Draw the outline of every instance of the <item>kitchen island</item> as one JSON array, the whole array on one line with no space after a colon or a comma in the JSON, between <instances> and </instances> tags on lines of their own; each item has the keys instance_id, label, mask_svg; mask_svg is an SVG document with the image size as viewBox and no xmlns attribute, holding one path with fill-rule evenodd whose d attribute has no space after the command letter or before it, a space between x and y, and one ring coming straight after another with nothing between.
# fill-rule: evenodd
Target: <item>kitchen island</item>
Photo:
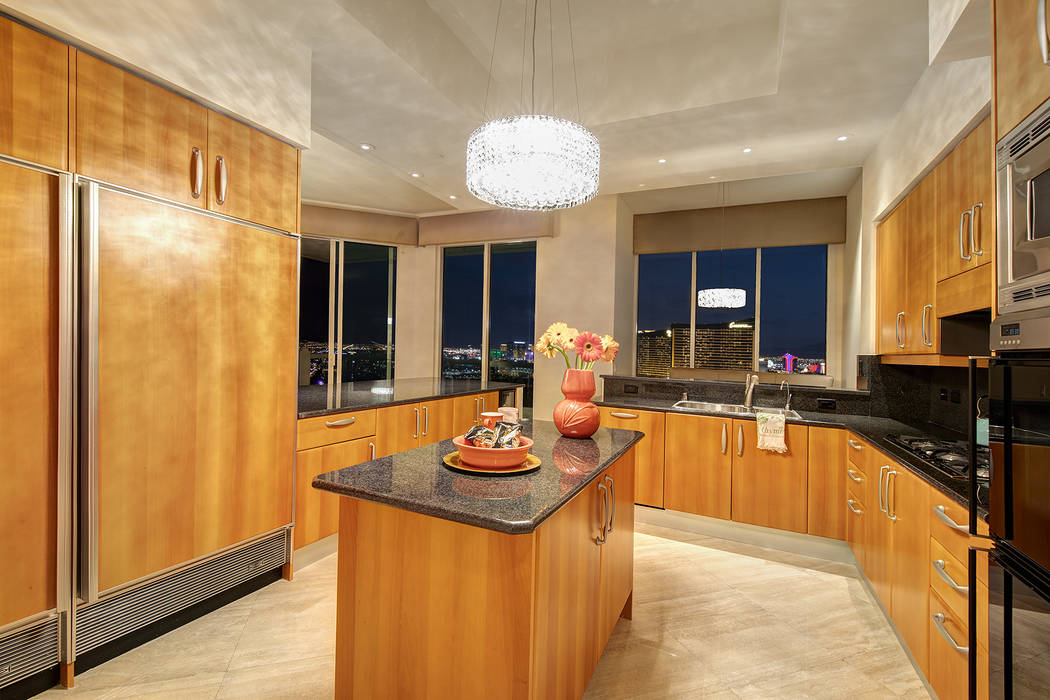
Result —
<instances>
[{"instance_id":1,"label":"kitchen island","mask_svg":"<svg viewBox=\"0 0 1050 700\"><path fill-rule=\"evenodd\" d=\"M456 472L445 466L441 459L456 448L447 440L317 476L312 486L346 497L340 499L336 659L336 698L580 698L619 616L630 617L633 584L634 446L643 434L628 430L600 429L592 438L581 440L560 437L552 422L526 422L525 433L536 441L531 452L542 461L538 469L518 476L485 476Z\"/></svg>"}]
</instances>

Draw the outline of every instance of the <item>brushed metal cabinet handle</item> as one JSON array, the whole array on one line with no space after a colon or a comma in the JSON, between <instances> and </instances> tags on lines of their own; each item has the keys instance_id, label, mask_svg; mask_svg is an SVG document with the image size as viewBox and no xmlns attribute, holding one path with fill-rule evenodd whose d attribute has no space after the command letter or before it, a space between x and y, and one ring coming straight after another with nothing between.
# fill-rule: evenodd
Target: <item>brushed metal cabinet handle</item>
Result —
<instances>
[{"instance_id":1,"label":"brushed metal cabinet handle","mask_svg":"<svg viewBox=\"0 0 1050 700\"><path fill-rule=\"evenodd\" d=\"M627 419L637 419L639 416L635 414L620 412L610 412L610 416L618 418Z\"/></svg>"},{"instance_id":2,"label":"brushed metal cabinet handle","mask_svg":"<svg viewBox=\"0 0 1050 700\"><path fill-rule=\"evenodd\" d=\"M424 436L428 435L429 429L429 414L428 407L424 405L423 409L424 425L422 433Z\"/></svg>"},{"instance_id":3,"label":"brushed metal cabinet handle","mask_svg":"<svg viewBox=\"0 0 1050 700\"><path fill-rule=\"evenodd\" d=\"M879 510L885 514L888 514L888 507L886 506L886 502L884 490L886 478L886 474L889 470L889 465L885 465L880 467L879 488Z\"/></svg>"},{"instance_id":4,"label":"brushed metal cabinet handle","mask_svg":"<svg viewBox=\"0 0 1050 700\"><path fill-rule=\"evenodd\" d=\"M486 401L484 396L480 396L480 411L485 413L486 409ZM480 420L480 413L479 415L479 422Z\"/></svg>"},{"instance_id":5,"label":"brushed metal cabinet handle","mask_svg":"<svg viewBox=\"0 0 1050 700\"><path fill-rule=\"evenodd\" d=\"M922 325L922 332L923 342L926 347L933 347L932 336L932 323L931 321L933 304L927 304L923 306Z\"/></svg>"},{"instance_id":6,"label":"brushed metal cabinet handle","mask_svg":"<svg viewBox=\"0 0 1050 700\"><path fill-rule=\"evenodd\" d=\"M848 439L848 445L853 449L859 451L863 450L863 446L852 439Z\"/></svg>"},{"instance_id":7,"label":"brushed metal cabinet handle","mask_svg":"<svg viewBox=\"0 0 1050 700\"><path fill-rule=\"evenodd\" d=\"M940 577L943 580L952 588L956 591L968 595L969 590L968 586L960 586L946 570L946 562L942 559L937 559L932 562L933 566Z\"/></svg>"},{"instance_id":8,"label":"brushed metal cabinet handle","mask_svg":"<svg viewBox=\"0 0 1050 700\"><path fill-rule=\"evenodd\" d=\"M600 546L606 542L605 530L606 524L606 515L608 511L607 496L608 498L608 487L603 483L598 483L598 490L602 492L602 496L599 513L599 535L595 537L595 543Z\"/></svg>"},{"instance_id":9,"label":"brushed metal cabinet handle","mask_svg":"<svg viewBox=\"0 0 1050 700\"><path fill-rule=\"evenodd\" d=\"M374 442L370 442L368 443L370 450L370 460L374 460L376 457L376 447Z\"/></svg>"},{"instance_id":10,"label":"brushed metal cabinet handle","mask_svg":"<svg viewBox=\"0 0 1050 700\"><path fill-rule=\"evenodd\" d=\"M864 511L855 507L853 504L857 502L853 499L847 499L847 505L849 509L854 513L859 515L863 514Z\"/></svg>"},{"instance_id":11,"label":"brushed metal cabinet handle","mask_svg":"<svg viewBox=\"0 0 1050 700\"><path fill-rule=\"evenodd\" d=\"M727 424L723 421L721 436L721 452L724 456L727 454L728 444L728 431Z\"/></svg>"},{"instance_id":12,"label":"brushed metal cabinet handle","mask_svg":"<svg viewBox=\"0 0 1050 700\"><path fill-rule=\"evenodd\" d=\"M414 408L415 424L415 430L412 438L418 438L420 431L420 413L419 408Z\"/></svg>"},{"instance_id":13,"label":"brushed metal cabinet handle","mask_svg":"<svg viewBox=\"0 0 1050 700\"><path fill-rule=\"evenodd\" d=\"M191 194L194 199L199 199L202 193L204 176L204 167L203 154L199 148L193 146L191 155L193 165L194 177Z\"/></svg>"},{"instance_id":14,"label":"brushed metal cabinet handle","mask_svg":"<svg viewBox=\"0 0 1050 700\"><path fill-rule=\"evenodd\" d=\"M967 261L971 261L971 256L965 252L964 247L965 244L964 223L966 217L971 216L972 212L971 210L964 210L960 215L958 234L958 241L959 255L960 259Z\"/></svg>"},{"instance_id":15,"label":"brushed metal cabinet handle","mask_svg":"<svg viewBox=\"0 0 1050 700\"><path fill-rule=\"evenodd\" d=\"M1048 37L1047 26L1046 0L1037 0L1037 26L1039 34L1039 44L1043 61L1045 65L1050 65L1050 37Z\"/></svg>"},{"instance_id":16,"label":"brushed metal cabinet handle","mask_svg":"<svg viewBox=\"0 0 1050 700\"><path fill-rule=\"evenodd\" d=\"M742 457L744 447L743 438L743 434L742 425L738 424L737 447L737 455Z\"/></svg>"},{"instance_id":17,"label":"brushed metal cabinet handle","mask_svg":"<svg viewBox=\"0 0 1050 700\"><path fill-rule=\"evenodd\" d=\"M943 613L936 613L930 616L942 637L958 652L967 656L970 648L961 646L952 638L950 634L944 626L945 617Z\"/></svg>"},{"instance_id":18,"label":"brushed metal cabinet handle","mask_svg":"<svg viewBox=\"0 0 1050 700\"><path fill-rule=\"evenodd\" d=\"M933 507L934 514L945 524L949 527L960 532L969 534L969 529L968 525L961 525L953 520L946 512L944 505L938 505Z\"/></svg>"},{"instance_id":19,"label":"brushed metal cabinet handle","mask_svg":"<svg viewBox=\"0 0 1050 700\"><path fill-rule=\"evenodd\" d=\"M355 417L349 417L349 418L332 421L326 421L325 425L330 428L339 427L350 425L356 422L357 418Z\"/></svg>"},{"instance_id":20,"label":"brushed metal cabinet handle","mask_svg":"<svg viewBox=\"0 0 1050 700\"><path fill-rule=\"evenodd\" d=\"M475 419L474 423L477 424L480 422L480 409L479 398L475 396L474 400L475 406Z\"/></svg>"},{"instance_id":21,"label":"brushed metal cabinet handle","mask_svg":"<svg viewBox=\"0 0 1050 700\"><path fill-rule=\"evenodd\" d=\"M905 348L905 340L902 340L902 334L900 330L902 321L905 320L905 311L898 312L895 324L895 334L898 348Z\"/></svg>"},{"instance_id":22,"label":"brushed metal cabinet handle","mask_svg":"<svg viewBox=\"0 0 1050 700\"><path fill-rule=\"evenodd\" d=\"M862 476L858 477L856 471L852 469L847 469L847 474L850 479L857 483L862 483L864 479Z\"/></svg>"},{"instance_id":23,"label":"brushed metal cabinet handle","mask_svg":"<svg viewBox=\"0 0 1050 700\"><path fill-rule=\"evenodd\" d=\"M887 472L886 479L886 516L892 521L896 521L897 517L895 513L895 489L896 477L898 473L896 470L891 470ZM894 477L893 482L894 488L892 492L893 498L893 506L890 505L891 487L891 477Z\"/></svg>"},{"instance_id":24,"label":"brushed metal cabinet handle","mask_svg":"<svg viewBox=\"0 0 1050 700\"><path fill-rule=\"evenodd\" d=\"M615 487L615 483L613 478L607 475L605 477L609 484L611 509L610 507L610 514L608 520L608 524L607 533L612 533L614 529L614 523L616 512Z\"/></svg>"},{"instance_id":25,"label":"brushed metal cabinet handle","mask_svg":"<svg viewBox=\"0 0 1050 700\"><path fill-rule=\"evenodd\" d=\"M227 195L228 183L228 172L226 162L223 156L219 155L215 158L219 169L217 199L217 203L221 205L224 204Z\"/></svg>"},{"instance_id":26,"label":"brushed metal cabinet handle","mask_svg":"<svg viewBox=\"0 0 1050 700\"><path fill-rule=\"evenodd\" d=\"M980 256L984 253L983 248L978 248L975 240L974 225L977 214L977 210L983 211L983 202L975 203L970 211L969 234L971 254Z\"/></svg>"}]
</instances>

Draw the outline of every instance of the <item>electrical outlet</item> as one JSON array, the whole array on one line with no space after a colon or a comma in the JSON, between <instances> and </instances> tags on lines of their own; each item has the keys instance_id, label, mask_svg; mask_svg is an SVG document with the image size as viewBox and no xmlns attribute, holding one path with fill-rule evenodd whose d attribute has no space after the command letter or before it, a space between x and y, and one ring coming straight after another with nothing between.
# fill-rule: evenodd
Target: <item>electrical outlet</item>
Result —
<instances>
[{"instance_id":1,"label":"electrical outlet","mask_svg":"<svg viewBox=\"0 0 1050 700\"><path fill-rule=\"evenodd\" d=\"M961 403L961 392L957 389L951 390L951 402L957 404Z\"/></svg>"},{"instance_id":2,"label":"electrical outlet","mask_svg":"<svg viewBox=\"0 0 1050 700\"><path fill-rule=\"evenodd\" d=\"M821 411L833 411L837 409L837 400L830 398L817 398L817 409Z\"/></svg>"},{"instance_id":3,"label":"electrical outlet","mask_svg":"<svg viewBox=\"0 0 1050 700\"><path fill-rule=\"evenodd\" d=\"M940 400L945 401L949 400L948 399L948 390L945 388L941 388L939 391L939 396Z\"/></svg>"},{"instance_id":4,"label":"electrical outlet","mask_svg":"<svg viewBox=\"0 0 1050 700\"><path fill-rule=\"evenodd\" d=\"M625 384L623 387L623 392L626 394L639 394L639 386L634 384Z\"/></svg>"}]
</instances>

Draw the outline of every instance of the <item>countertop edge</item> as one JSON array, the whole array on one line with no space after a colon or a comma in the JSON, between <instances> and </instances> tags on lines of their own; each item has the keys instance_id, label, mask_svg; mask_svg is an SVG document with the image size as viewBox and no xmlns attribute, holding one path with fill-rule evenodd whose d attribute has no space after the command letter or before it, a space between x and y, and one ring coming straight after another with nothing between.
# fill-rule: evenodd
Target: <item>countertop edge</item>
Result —
<instances>
[{"instance_id":1,"label":"countertop edge","mask_svg":"<svg viewBox=\"0 0 1050 700\"><path fill-rule=\"evenodd\" d=\"M526 385L515 383L499 383L499 386L493 387L449 392L431 395L400 399L393 399L383 402L357 406L342 406L330 409L322 409L310 411L297 411L297 420L346 413L384 408L414 403L466 396L485 393L515 389Z\"/></svg>"},{"instance_id":2,"label":"countertop edge","mask_svg":"<svg viewBox=\"0 0 1050 700\"><path fill-rule=\"evenodd\" d=\"M387 497L382 494L358 490L333 488L331 483L320 479L320 475L310 482L313 488L344 497L373 502L440 519L511 535L532 533L544 522L567 504L602 473L620 459L645 436L642 432L616 428L612 428L608 430L633 433L631 440L571 490L564 494L548 508L531 520L510 522L479 517L473 518L463 517L463 513Z\"/></svg>"}]
</instances>

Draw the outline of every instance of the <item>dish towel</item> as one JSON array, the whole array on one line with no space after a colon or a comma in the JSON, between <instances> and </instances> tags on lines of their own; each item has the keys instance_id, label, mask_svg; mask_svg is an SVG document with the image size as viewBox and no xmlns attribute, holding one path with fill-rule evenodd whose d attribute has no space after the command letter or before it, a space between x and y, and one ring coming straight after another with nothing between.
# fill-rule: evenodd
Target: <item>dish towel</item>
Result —
<instances>
[{"instance_id":1,"label":"dish towel","mask_svg":"<svg viewBox=\"0 0 1050 700\"><path fill-rule=\"evenodd\" d=\"M785 440L785 416L767 413L757 412L756 417L758 438L757 443L757 449L779 453L788 452Z\"/></svg>"}]
</instances>

